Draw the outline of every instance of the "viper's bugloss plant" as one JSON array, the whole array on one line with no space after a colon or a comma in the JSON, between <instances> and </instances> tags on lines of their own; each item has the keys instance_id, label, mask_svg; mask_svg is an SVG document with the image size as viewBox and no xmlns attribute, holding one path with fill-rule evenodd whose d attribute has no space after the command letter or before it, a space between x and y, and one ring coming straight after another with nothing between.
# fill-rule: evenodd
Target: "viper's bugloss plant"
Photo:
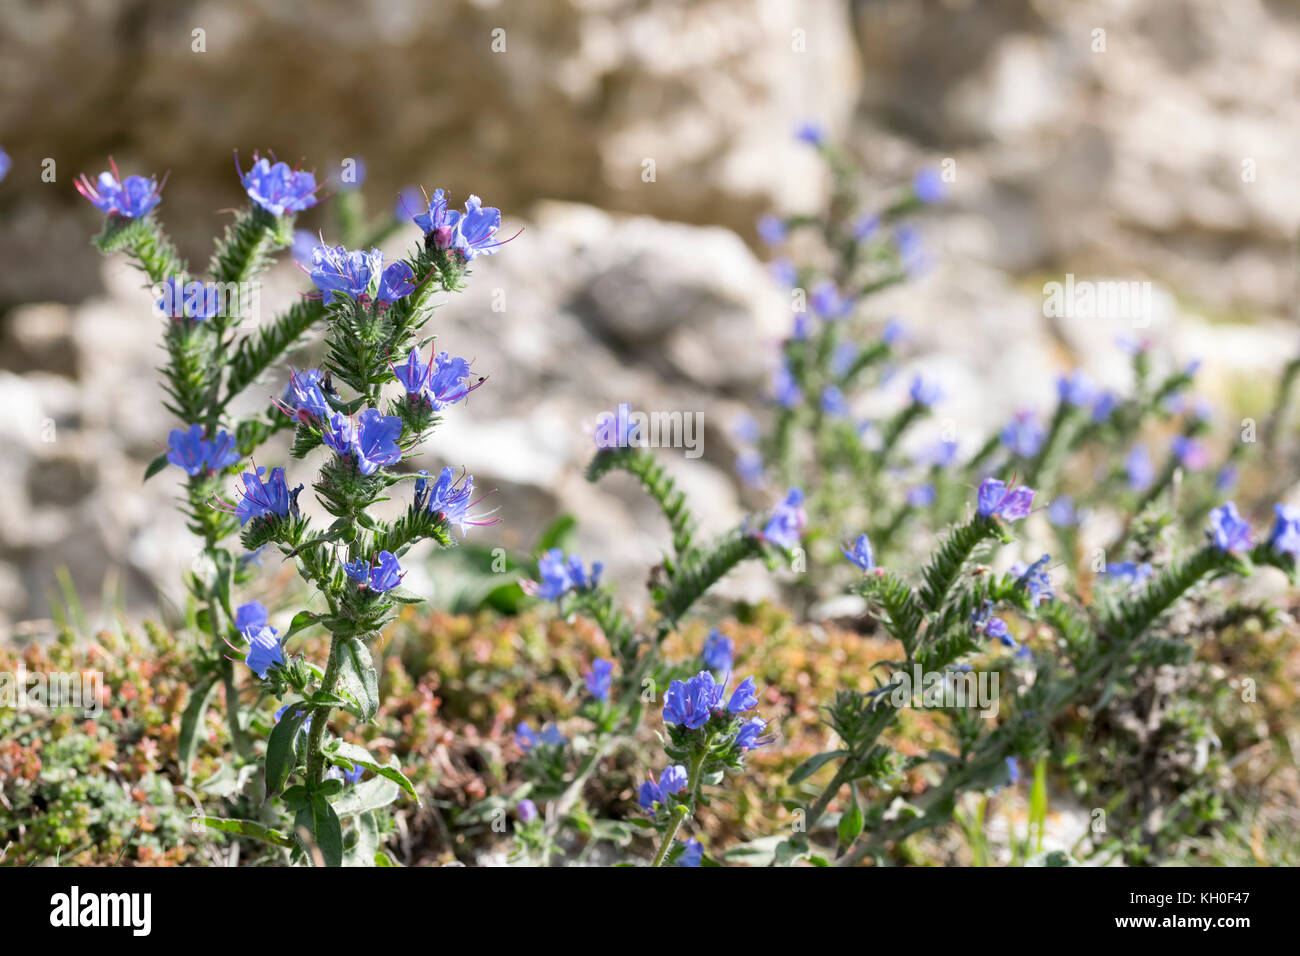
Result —
<instances>
[{"instance_id":1,"label":"viper's bugloss plant","mask_svg":"<svg viewBox=\"0 0 1300 956\"><path fill-rule=\"evenodd\" d=\"M1124 390L1099 386L1078 368L1058 376L1055 404L1045 409L1023 408L972 445L947 432L928 444L917 440L925 423L945 401L944 383L917 375L903 384L895 411L869 420L861 417L859 400L872 386L891 387L893 365L906 354L907 336L899 320L870 316L871 296L917 275L927 261L915 218L946 200L948 184L937 168L919 170L911 185L874 206L858 182L851 156L820 134L796 133L824 159L832 175L832 195L824 212L762 216L759 237L774 250L771 274L790 291L793 324L775 356L766 425L747 419L738 432L743 448L736 461L737 474L750 486L801 484L810 522L805 541L810 565L822 571L799 580L800 589L823 597L835 591L839 539L865 529L878 556L911 562L920 556L909 544L959 518L970 489L989 476L1015 476L1038 490L1071 575L1078 569L1096 574L1134 550L1149 520L1172 502L1186 527L1196 527L1239 478L1239 469L1259 445L1252 437L1235 440L1218 456L1211 441L1212 407L1193 393L1200 362L1171 363L1154 354L1148 341L1124 337L1116 345L1130 356L1131 386ZM1080 520L1098 511L1118 514L1123 526L1100 560L1085 561L1076 552ZM1299 367L1294 360L1285 367L1268 431L1275 434ZM806 263L792 262L787 252L806 252Z\"/></svg>"},{"instance_id":2,"label":"viper's bugloss plant","mask_svg":"<svg viewBox=\"0 0 1300 956\"><path fill-rule=\"evenodd\" d=\"M794 488L766 514L751 518L713 541L700 541L686 498L651 452L641 446L624 410L607 416L596 428L596 452L586 474L594 483L615 470L631 475L659 506L671 533L672 547L653 574L649 594L653 608L646 619L636 624L618 605L611 586L602 582L603 565L553 547L538 556L536 579L522 582L525 591L537 598L556 602L562 615L583 615L600 626L611 654L591 661L583 678L584 703L578 712L590 729L569 741L553 728L539 735L523 724L517 734L527 783L512 798L530 800L532 809L518 815L516 856L542 862L555 852L558 832L565 827L627 846L633 835L626 824L589 820L583 809L584 790L607 756L631 746L645 718L662 722L668 766L657 774L648 768L638 796L645 813L631 824L654 833L651 865L699 865L705 856L702 842L680 832L711 787L721 783L726 773L742 771L745 753L770 741L766 721L755 711L758 701L753 677L729 685L733 646L727 637L714 631L694 659L670 661L661 652L665 641L714 585L743 561L758 559L773 567L790 560L804 527L801 490Z\"/></svg>"},{"instance_id":3,"label":"viper's bugloss plant","mask_svg":"<svg viewBox=\"0 0 1300 956\"><path fill-rule=\"evenodd\" d=\"M400 471L448 409L475 389L468 361L441 353L426 364L419 358L434 293L463 289L472 259L497 251L500 213L471 196L464 213L449 209L441 189L411 219L438 219L407 258L385 266L381 252L316 242L306 267L316 291L254 331L239 334L255 297L254 285L276 252L294 243L293 216L317 204L320 187L312 173L255 155L251 168L238 172L249 201L217 244L206 279L195 278L177 256L155 215L162 186L152 179L112 172L78 182L78 189L108 217L96 244L105 252L126 251L153 284L163 319L168 407L183 423L145 474L149 478L171 463L186 475L185 509L204 550L186 584L200 608L195 617L212 639L182 723L180 759L186 769L214 687L224 683L231 737L240 756L252 759L258 722L240 706L236 664L242 662L256 679L257 698L282 699L262 755L266 792L286 814L283 827L250 820L204 818L214 828L275 844L306 860L331 865L388 862L378 845L378 810L414 788L400 768L329 732L332 714L340 708L367 722L378 710L378 682L371 649L402 604L422 600L402 587L402 558L420 541L450 547L453 533L493 519L474 510L473 479L446 468L431 489L427 474ZM258 601L235 605L234 590L251 579L260 554L276 548L319 595L325 609L299 611L281 634ZM261 415L235 420L231 402L254 384L315 326L323 328L327 355L321 369L291 369L288 386ZM299 506L304 484L291 485L285 468L252 464L254 454L272 435L292 428L292 458L318 458L311 488L333 523L318 529ZM322 665L292 652L291 639L313 626L329 632L331 650ZM376 517L371 509L407 480L413 483L404 515L390 521ZM348 204L354 233L360 212L355 199ZM401 368L389 360L406 354Z\"/></svg>"}]
</instances>

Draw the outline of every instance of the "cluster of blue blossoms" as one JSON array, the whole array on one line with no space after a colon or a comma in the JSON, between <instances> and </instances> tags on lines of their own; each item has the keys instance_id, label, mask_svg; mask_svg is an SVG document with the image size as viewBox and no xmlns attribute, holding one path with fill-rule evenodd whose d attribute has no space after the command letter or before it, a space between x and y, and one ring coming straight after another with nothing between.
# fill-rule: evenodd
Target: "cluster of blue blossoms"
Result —
<instances>
[{"instance_id":1,"label":"cluster of blue blossoms","mask_svg":"<svg viewBox=\"0 0 1300 956\"><path fill-rule=\"evenodd\" d=\"M572 592L587 592L597 588L604 565L599 560L592 564L589 571L585 569L582 559L576 554L566 556L560 548L549 550L538 559L538 570L540 581L525 581L521 583L529 593L546 600L557 601L566 594Z\"/></svg>"}]
</instances>

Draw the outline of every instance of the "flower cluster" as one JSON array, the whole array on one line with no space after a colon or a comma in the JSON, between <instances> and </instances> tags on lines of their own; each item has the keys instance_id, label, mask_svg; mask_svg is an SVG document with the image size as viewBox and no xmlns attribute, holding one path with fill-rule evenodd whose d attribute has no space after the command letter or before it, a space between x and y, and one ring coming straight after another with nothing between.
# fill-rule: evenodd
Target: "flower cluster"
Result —
<instances>
[{"instance_id":1,"label":"flower cluster","mask_svg":"<svg viewBox=\"0 0 1300 956\"><path fill-rule=\"evenodd\" d=\"M233 437L224 431L219 431L209 440L203 425L195 424L186 430L174 429L169 433L167 460L192 476L219 473L237 462L239 458Z\"/></svg>"},{"instance_id":2,"label":"flower cluster","mask_svg":"<svg viewBox=\"0 0 1300 956\"><path fill-rule=\"evenodd\" d=\"M546 600L557 601L567 593L595 590L604 566L600 561L594 562L587 571L582 560L577 554L566 556L561 548L552 548L538 558L538 571L539 581L526 581L521 583L529 593Z\"/></svg>"},{"instance_id":3,"label":"flower cluster","mask_svg":"<svg viewBox=\"0 0 1300 956\"><path fill-rule=\"evenodd\" d=\"M122 180L115 164L110 160L111 171L101 172L93 183L83 174L74 183L75 188L98 209L108 215L131 219L145 218L159 203L165 180L161 184L154 178L134 175Z\"/></svg>"},{"instance_id":4,"label":"flower cluster","mask_svg":"<svg viewBox=\"0 0 1300 956\"><path fill-rule=\"evenodd\" d=\"M463 358L451 356L447 351L441 351L432 355L427 363L422 361L418 349L413 347L410 351L405 362L393 366L393 372L397 380L403 387L410 401L420 403L436 412L465 399L476 386L466 384L471 374L469 362Z\"/></svg>"},{"instance_id":5,"label":"flower cluster","mask_svg":"<svg viewBox=\"0 0 1300 956\"><path fill-rule=\"evenodd\" d=\"M338 413L331 414L321 437L325 445L332 449L342 458L350 461L360 474L370 476L381 467L391 466L401 461L403 452L398 443L403 431L403 423L399 417L382 415L378 410L372 408L362 411L355 420Z\"/></svg>"},{"instance_id":6,"label":"flower cluster","mask_svg":"<svg viewBox=\"0 0 1300 956\"><path fill-rule=\"evenodd\" d=\"M495 254L502 243L495 238L501 223L501 212L493 207L483 207L478 196L472 195L467 199L464 214L450 207L444 191L438 188L429 199L427 211L413 217L415 222L424 232L428 241L439 250L455 250L464 260L472 260L481 255Z\"/></svg>"}]
</instances>

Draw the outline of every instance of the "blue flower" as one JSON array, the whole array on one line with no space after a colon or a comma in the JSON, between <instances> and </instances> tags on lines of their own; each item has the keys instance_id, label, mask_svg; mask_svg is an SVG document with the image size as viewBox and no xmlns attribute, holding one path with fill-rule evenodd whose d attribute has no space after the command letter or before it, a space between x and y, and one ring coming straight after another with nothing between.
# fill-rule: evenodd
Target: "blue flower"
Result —
<instances>
[{"instance_id":1,"label":"blue flower","mask_svg":"<svg viewBox=\"0 0 1300 956\"><path fill-rule=\"evenodd\" d=\"M919 275L927 269L930 263L930 259L925 250L921 234L916 227L907 224L896 227L893 236L900 262L907 274L913 276Z\"/></svg>"},{"instance_id":2,"label":"blue flower","mask_svg":"<svg viewBox=\"0 0 1300 956\"><path fill-rule=\"evenodd\" d=\"M752 676L747 678L738 685L731 695L727 705L728 712L734 716L741 714L757 706L756 683Z\"/></svg>"},{"instance_id":3,"label":"blue flower","mask_svg":"<svg viewBox=\"0 0 1300 956\"><path fill-rule=\"evenodd\" d=\"M1005 426L1000 434L1000 442L1013 454L1022 458L1031 458L1038 454L1044 437L1044 431L1033 411L1023 410L1017 413L1012 421Z\"/></svg>"},{"instance_id":4,"label":"blue flower","mask_svg":"<svg viewBox=\"0 0 1300 956\"><path fill-rule=\"evenodd\" d=\"M0 181L4 181L12 166L12 160L8 153L2 148L0 148Z\"/></svg>"},{"instance_id":5,"label":"blue flower","mask_svg":"<svg viewBox=\"0 0 1300 956\"><path fill-rule=\"evenodd\" d=\"M194 280L187 283L179 276L174 276L163 283L162 293L156 304L163 315L175 319L185 318L194 321L203 321L218 315L221 309L221 299L220 290L214 285Z\"/></svg>"},{"instance_id":6,"label":"blue flower","mask_svg":"<svg viewBox=\"0 0 1300 956\"><path fill-rule=\"evenodd\" d=\"M535 803L531 800L526 798L519 801L516 810L518 818L522 823L527 824L532 822L537 819L538 813Z\"/></svg>"},{"instance_id":7,"label":"blue flower","mask_svg":"<svg viewBox=\"0 0 1300 956\"><path fill-rule=\"evenodd\" d=\"M345 572L362 590L369 590L375 593L381 593L391 590L400 584L403 574L399 561L390 551L382 550L373 561L358 558L343 565Z\"/></svg>"},{"instance_id":8,"label":"blue flower","mask_svg":"<svg viewBox=\"0 0 1300 956\"><path fill-rule=\"evenodd\" d=\"M1232 552L1250 549L1253 545L1253 535L1249 524L1241 518L1234 502L1229 501L1212 511L1210 515L1210 527L1207 532L1216 546L1223 551Z\"/></svg>"},{"instance_id":9,"label":"blue flower","mask_svg":"<svg viewBox=\"0 0 1300 956\"><path fill-rule=\"evenodd\" d=\"M1078 520L1078 515L1072 498L1067 495L1061 495L1050 504L1047 510L1047 516L1050 523L1057 527L1065 527L1075 525Z\"/></svg>"},{"instance_id":10,"label":"blue flower","mask_svg":"<svg viewBox=\"0 0 1300 956\"><path fill-rule=\"evenodd\" d=\"M834 385L827 385L821 394L821 410L830 417L843 418L849 415L850 409L840 389Z\"/></svg>"},{"instance_id":11,"label":"blue flower","mask_svg":"<svg viewBox=\"0 0 1300 956\"><path fill-rule=\"evenodd\" d=\"M238 631L242 632L251 627L259 629L268 623L268 612L264 605L256 601L241 604L235 611L235 626Z\"/></svg>"},{"instance_id":12,"label":"blue flower","mask_svg":"<svg viewBox=\"0 0 1300 956\"><path fill-rule=\"evenodd\" d=\"M732 668L734 661L734 645L733 640L715 629L709 633L704 643L701 653L701 660L705 667L715 673L728 673Z\"/></svg>"},{"instance_id":13,"label":"blue flower","mask_svg":"<svg viewBox=\"0 0 1300 956\"><path fill-rule=\"evenodd\" d=\"M436 412L466 398L474 388L465 384L471 373L469 362L461 357L452 357L446 350L432 355L428 364L420 359L418 349L413 347L408 354L406 362L393 366L394 374L412 400L418 399L426 403Z\"/></svg>"},{"instance_id":14,"label":"blue flower","mask_svg":"<svg viewBox=\"0 0 1300 956\"><path fill-rule=\"evenodd\" d=\"M802 392L792 375L788 366L783 360L774 370L772 382L774 396L777 403L786 408L794 408L802 399Z\"/></svg>"},{"instance_id":15,"label":"blue flower","mask_svg":"<svg viewBox=\"0 0 1300 956\"><path fill-rule=\"evenodd\" d=\"M415 289L415 278L413 270L406 261L397 261L386 267L381 274L376 294L376 300L382 304L390 304L410 294Z\"/></svg>"},{"instance_id":16,"label":"blue flower","mask_svg":"<svg viewBox=\"0 0 1300 956\"><path fill-rule=\"evenodd\" d=\"M885 345L892 346L899 342L905 334L905 326L898 318L889 318L882 329L881 340Z\"/></svg>"},{"instance_id":17,"label":"blue flower","mask_svg":"<svg viewBox=\"0 0 1300 956\"><path fill-rule=\"evenodd\" d=\"M817 285L811 292L810 303L815 313L825 319L832 321L846 316L853 310L854 302L851 297L843 295L833 282L826 280Z\"/></svg>"},{"instance_id":18,"label":"blue flower","mask_svg":"<svg viewBox=\"0 0 1300 956\"><path fill-rule=\"evenodd\" d=\"M924 453L917 455L916 460L917 464L933 467L944 468L949 467L955 462L959 448L958 443L954 440L940 440L928 448Z\"/></svg>"},{"instance_id":19,"label":"blue flower","mask_svg":"<svg viewBox=\"0 0 1300 956\"><path fill-rule=\"evenodd\" d=\"M802 506L804 498L802 490L798 488L791 488L783 502L776 507L761 534L762 538L786 550L792 549L799 544L800 537L806 523L806 513Z\"/></svg>"},{"instance_id":20,"label":"blue flower","mask_svg":"<svg viewBox=\"0 0 1300 956\"><path fill-rule=\"evenodd\" d=\"M928 507L935 501L936 493L933 485L926 483L912 487L906 494L906 504L913 508L923 508Z\"/></svg>"},{"instance_id":21,"label":"blue flower","mask_svg":"<svg viewBox=\"0 0 1300 956\"><path fill-rule=\"evenodd\" d=\"M932 167L924 167L915 174L912 185L912 191L917 199L926 204L934 204L942 201L947 193L946 186L939 171Z\"/></svg>"},{"instance_id":22,"label":"blue flower","mask_svg":"<svg viewBox=\"0 0 1300 956\"><path fill-rule=\"evenodd\" d=\"M734 741L737 748L743 751L747 751L771 742L772 737L762 737L768 723L760 717L753 717L746 721L738 731Z\"/></svg>"},{"instance_id":23,"label":"blue flower","mask_svg":"<svg viewBox=\"0 0 1300 956\"><path fill-rule=\"evenodd\" d=\"M1216 475L1215 486L1215 491L1227 491L1234 487L1237 483L1238 473L1236 466L1230 463L1225 463Z\"/></svg>"},{"instance_id":24,"label":"blue flower","mask_svg":"<svg viewBox=\"0 0 1300 956\"><path fill-rule=\"evenodd\" d=\"M1094 422L1101 423L1108 421L1119 403L1119 397L1112 391L1107 389L1099 392L1094 400L1091 415Z\"/></svg>"},{"instance_id":25,"label":"blue flower","mask_svg":"<svg viewBox=\"0 0 1300 956\"><path fill-rule=\"evenodd\" d=\"M325 396L322 373L317 369L293 370L278 404L283 411L298 421L308 424L316 423L332 413L332 409Z\"/></svg>"},{"instance_id":26,"label":"blue flower","mask_svg":"<svg viewBox=\"0 0 1300 956\"><path fill-rule=\"evenodd\" d=\"M1003 481L992 478L986 478L979 487L977 497L979 515L986 517L1001 517L1007 520L1016 520L1027 516L1030 512L1035 492L1027 487L1008 488Z\"/></svg>"},{"instance_id":27,"label":"blue flower","mask_svg":"<svg viewBox=\"0 0 1300 956\"><path fill-rule=\"evenodd\" d=\"M289 703L282 706L275 711L273 715L273 723L279 723L283 716L290 708L295 706L295 703ZM309 728L311 724L311 720L308 716L303 723L303 729ZM303 708L297 707L294 713L301 713Z\"/></svg>"},{"instance_id":28,"label":"blue flower","mask_svg":"<svg viewBox=\"0 0 1300 956\"><path fill-rule=\"evenodd\" d=\"M426 363L421 360L418 347L412 347L407 357L407 361L392 366L395 377L405 390L408 396L415 397L422 396L427 386L430 367L430 363Z\"/></svg>"},{"instance_id":29,"label":"blue flower","mask_svg":"<svg viewBox=\"0 0 1300 956\"><path fill-rule=\"evenodd\" d=\"M383 267L383 254L377 249L372 249L369 253L359 250L350 252L342 245L333 247L319 244L313 251L310 278L323 295L324 302L330 305L339 295L358 300L367 295L373 278Z\"/></svg>"},{"instance_id":30,"label":"blue flower","mask_svg":"<svg viewBox=\"0 0 1300 956\"><path fill-rule=\"evenodd\" d=\"M751 449L743 452L736 457L735 469L737 476L748 486L754 488L761 487L763 483L764 461L761 454Z\"/></svg>"},{"instance_id":31,"label":"blue flower","mask_svg":"<svg viewBox=\"0 0 1300 956\"><path fill-rule=\"evenodd\" d=\"M724 688L716 682L710 671L702 671L687 681L673 680L665 693L663 715L665 723L684 726L689 729L698 729L708 722L714 708L719 705Z\"/></svg>"},{"instance_id":32,"label":"blue flower","mask_svg":"<svg viewBox=\"0 0 1300 956\"><path fill-rule=\"evenodd\" d=\"M1020 779L1020 772L1018 762L1015 757L1008 756L1005 760L1008 773L1008 783L1013 786L1017 784Z\"/></svg>"},{"instance_id":33,"label":"blue flower","mask_svg":"<svg viewBox=\"0 0 1300 956\"><path fill-rule=\"evenodd\" d=\"M364 772L364 767L355 764L350 770L345 770L338 766L331 766L325 774L326 778L341 780L348 784L354 784L359 781Z\"/></svg>"},{"instance_id":34,"label":"blue flower","mask_svg":"<svg viewBox=\"0 0 1300 956\"><path fill-rule=\"evenodd\" d=\"M469 361L459 357L453 357L445 350L436 355L429 377L429 391L434 410L439 411L448 406L464 399L472 389L463 383L471 375Z\"/></svg>"},{"instance_id":35,"label":"blue flower","mask_svg":"<svg viewBox=\"0 0 1300 956\"><path fill-rule=\"evenodd\" d=\"M395 464L401 460L402 452L397 443L403 428L401 419L395 416L383 416L377 409L366 409L358 415L355 423L340 413L333 413L329 419L329 427L321 433L323 442L342 457L352 459L361 475L371 475L380 467Z\"/></svg>"},{"instance_id":36,"label":"blue flower","mask_svg":"<svg viewBox=\"0 0 1300 956\"><path fill-rule=\"evenodd\" d=\"M1017 584L1027 588L1030 598L1031 606L1037 608L1043 601L1055 596L1050 578L1045 569L1050 559L1050 555L1045 554L1031 565L1027 566L1022 562L1016 562L1010 569L1010 573L1017 578Z\"/></svg>"},{"instance_id":37,"label":"blue flower","mask_svg":"<svg viewBox=\"0 0 1300 956\"><path fill-rule=\"evenodd\" d=\"M664 770L657 783L653 777L642 783L638 791L638 803L645 810L652 811L656 803L663 803L668 794L680 794L688 786L688 775L686 769L679 765L672 765Z\"/></svg>"},{"instance_id":38,"label":"blue flower","mask_svg":"<svg viewBox=\"0 0 1300 956\"><path fill-rule=\"evenodd\" d=\"M703 856L703 848L701 843L693 838L685 840L684 849L677 860L676 866L687 867L700 867Z\"/></svg>"},{"instance_id":39,"label":"blue flower","mask_svg":"<svg viewBox=\"0 0 1300 956\"><path fill-rule=\"evenodd\" d=\"M406 186L400 191L398 200L394 207L393 216L399 225L403 225L414 218L411 213L412 209L424 207L426 202L424 194L418 186Z\"/></svg>"},{"instance_id":40,"label":"blue flower","mask_svg":"<svg viewBox=\"0 0 1300 956\"><path fill-rule=\"evenodd\" d=\"M496 207L483 207L478 196L471 194L466 202L465 214L450 210L447 215L455 231L451 244L467 260L473 260L479 255L495 255L501 243L494 238L501 224L501 213Z\"/></svg>"},{"instance_id":41,"label":"blue flower","mask_svg":"<svg viewBox=\"0 0 1300 956\"><path fill-rule=\"evenodd\" d=\"M991 601L985 600L980 608L970 614L972 627L976 634L999 640L1002 644L1013 648L1017 646L1010 634L1005 621L1000 618L992 616L993 605Z\"/></svg>"},{"instance_id":42,"label":"blue flower","mask_svg":"<svg viewBox=\"0 0 1300 956\"><path fill-rule=\"evenodd\" d=\"M527 722L521 722L516 729L516 742L525 753L530 753L536 746L540 745L558 748L563 748L568 742L553 723L549 723L544 726L540 734L535 734Z\"/></svg>"},{"instance_id":43,"label":"blue flower","mask_svg":"<svg viewBox=\"0 0 1300 956\"><path fill-rule=\"evenodd\" d=\"M945 394L939 385L925 382L920 375L913 377L909 391L909 395L913 403L926 407L930 407L942 400Z\"/></svg>"},{"instance_id":44,"label":"blue flower","mask_svg":"<svg viewBox=\"0 0 1300 956\"><path fill-rule=\"evenodd\" d=\"M166 460L179 467L191 476L219 472L235 463L239 458L233 437L224 431L218 431L212 440L206 440L204 426L195 423L188 430L174 429L169 432L169 449Z\"/></svg>"},{"instance_id":45,"label":"blue flower","mask_svg":"<svg viewBox=\"0 0 1300 956\"><path fill-rule=\"evenodd\" d=\"M84 174L74 184L75 188L102 212L127 218L143 218L160 202L164 182L161 186L154 177L131 176L121 180L114 162L110 159L111 172L101 172L93 185Z\"/></svg>"},{"instance_id":46,"label":"blue flower","mask_svg":"<svg viewBox=\"0 0 1300 956\"><path fill-rule=\"evenodd\" d=\"M280 467L272 469L268 479L264 481L265 468L258 467L255 473L243 473L240 477L242 483L241 498L233 511L240 519L241 527L252 519L264 516L287 517L303 485L291 492L286 485L284 468Z\"/></svg>"},{"instance_id":47,"label":"blue flower","mask_svg":"<svg viewBox=\"0 0 1300 956\"><path fill-rule=\"evenodd\" d=\"M316 247L321 244L321 240L308 230L300 229L294 232L290 253L292 260L302 266L306 267L312 265L312 255Z\"/></svg>"},{"instance_id":48,"label":"blue flower","mask_svg":"<svg viewBox=\"0 0 1300 956\"><path fill-rule=\"evenodd\" d=\"M794 287L798 281L798 270L789 259L783 257L771 260L768 265L769 275L779 284L786 287Z\"/></svg>"},{"instance_id":49,"label":"blue flower","mask_svg":"<svg viewBox=\"0 0 1300 956\"><path fill-rule=\"evenodd\" d=\"M1300 508L1279 504L1274 504L1275 522L1267 542L1268 546L1277 553L1289 555L1293 558L1300 558Z\"/></svg>"},{"instance_id":50,"label":"blue flower","mask_svg":"<svg viewBox=\"0 0 1300 956\"><path fill-rule=\"evenodd\" d=\"M776 245L784 241L787 235L787 229L784 219L771 214L763 214L757 221L757 230L761 239L769 245Z\"/></svg>"},{"instance_id":51,"label":"blue flower","mask_svg":"<svg viewBox=\"0 0 1300 956\"><path fill-rule=\"evenodd\" d=\"M427 202L427 211L413 217L415 224L420 227L426 236L432 238L436 248L445 249L452 247L456 221L459 216L457 212L450 210L444 190L437 188Z\"/></svg>"},{"instance_id":52,"label":"blue flower","mask_svg":"<svg viewBox=\"0 0 1300 956\"><path fill-rule=\"evenodd\" d=\"M284 660L276 629L268 625L258 628L250 627L242 633L250 645L245 657L245 662L260 679L265 679L271 666L283 665Z\"/></svg>"},{"instance_id":53,"label":"blue flower","mask_svg":"<svg viewBox=\"0 0 1300 956\"><path fill-rule=\"evenodd\" d=\"M686 789L689 782L688 773L685 767L680 765L669 765L661 775L658 784L660 792L665 796L672 794L682 794Z\"/></svg>"},{"instance_id":54,"label":"blue flower","mask_svg":"<svg viewBox=\"0 0 1300 956\"><path fill-rule=\"evenodd\" d=\"M822 125L810 120L805 120L796 127L794 135L796 139L803 142L816 147L821 146L825 140L825 131Z\"/></svg>"},{"instance_id":55,"label":"blue flower","mask_svg":"<svg viewBox=\"0 0 1300 956\"><path fill-rule=\"evenodd\" d=\"M561 549L555 548L549 550L538 559L538 566L540 582L525 582L530 593L547 600L557 600L570 590L590 590L597 586L604 564L598 561L593 563L589 575L585 570L581 559L577 554L566 557Z\"/></svg>"},{"instance_id":56,"label":"blue flower","mask_svg":"<svg viewBox=\"0 0 1300 956\"><path fill-rule=\"evenodd\" d=\"M239 169L241 182L251 201L273 215L280 216L288 212L301 212L315 205L318 201L314 194L318 188L314 175L310 172L294 170L283 162L276 162L273 166L267 158L259 158L255 152L253 164L246 173Z\"/></svg>"},{"instance_id":57,"label":"blue flower","mask_svg":"<svg viewBox=\"0 0 1300 956\"><path fill-rule=\"evenodd\" d=\"M1171 441L1171 447L1181 466L1189 470L1198 470L1208 465L1209 455L1203 444L1195 439L1182 435L1178 435Z\"/></svg>"},{"instance_id":58,"label":"blue flower","mask_svg":"<svg viewBox=\"0 0 1300 956\"><path fill-rule=\"evenodd\" d=\"M479 526L495 523L496 519L490 519L490 514L471 515L468 510L483 499L473 500L474 477L465 474L459 482L455 480L453 467L446 465L430 490L422 491L419 478L417 479L416 498L417 509L423 505L433 514L441 514L449 526L456 527L464 537L467 533L467 526ZM428 489L427 479L423 488ZM427 493L427 504L424 498Z\"/></svg>"},{"instance_id":59,"label":"blue flower","mask_svg":"<svg viewBox=\"0 0 1300 956\"><path fill-rule=\"evenodd\" d=\"M1148 563L1137 564L1133 562L1106 563L1105 574L1109 577L1131 585L1141 583L1151 577L1153 570L1152 566Z\"/></svg>"},{"instance_id":60,"label":"blue flower","mask_svg":"<svg viewBox=\"0 0 1300 956\"><path fill-rule=\"evenodd\" d=\"M561 549L555 548L549 550L538 559L538 572L540 580L534 593L545 600L557 600L572 588L572 581L568 573L568 567Z\"/></svg>"},{"instance_id":61,"label":"blue flower","mask_svg":"<svg viewBox=\"0 0 1300 956\"><path fill-rule=\"evenodd\" d=\"M876 568L873 551L867 533L861 533L851 547L845 546L842 551L846 559L865 572L873 572Z\"/></svg>"},{"instance_id":62,"label":"blue flower","mask_svg":"<svg viewBox=\"0 0 1300 956\"><path fill-rule=\"evenodd\" d=\"M1097 394L1097 390L1086 373L1077 369L1068 376L1060 376L1057 380L1058 398L1062 403L1076 407L1092 404Z\"/></svg>"},{"instance_id":63,"label":"blue flower","mask_svg":"<svg viewBox=\"0 0 1300 956\"><path fill-rule=\"evenodd\" d=\"M613 662L609 660L597 658L593 661L591 669L585 676L584 680L587 690L598 700L603 702L608 700L612 679Z\"/></svg>"},{"instance_id":64,"label":"blue flower","mask_svg":"<svg viewBox=\"0 0 1300 956\"><path fill-rule=\"evenodd\" d=\"M1141 492L1148 488L1154 480L1155 475L1153 466L1146 448L1140 444L1135 444L1125 459L1125 467L1127 483L1132 490Z\"/></svg>"},{"instance_id":65,"label":"blue flower","mask_svg":"<svg viewBox=\"0 0 1300 956\"><path fill-rule=\"evenodd\" d=\"M527 722L521 722L516 729L516 742L521 749L526 753L530 752L537 744L537 737Z\"/></svg>"}]
</instances>

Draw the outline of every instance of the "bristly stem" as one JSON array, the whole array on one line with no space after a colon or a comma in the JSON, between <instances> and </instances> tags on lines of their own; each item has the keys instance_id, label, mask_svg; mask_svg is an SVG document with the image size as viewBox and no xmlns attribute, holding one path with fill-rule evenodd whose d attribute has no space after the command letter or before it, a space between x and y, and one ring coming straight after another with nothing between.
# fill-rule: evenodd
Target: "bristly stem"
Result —
<instances>
[{"instance_id":1,"label":"bristly stem","mask_svg":"<svg viewBox=\"0 0 1300 956\"><path fill-rule=\"evenodd\" d=\"M691 548L694 522L683 493L677 488L674 481L652 455L636 447L601 449L588 467L588 481L596 482L611 470L622 470L635 477L645 490L658 504L672 531L674 551L679 557Z\"/></svg>"}]
</instances>

